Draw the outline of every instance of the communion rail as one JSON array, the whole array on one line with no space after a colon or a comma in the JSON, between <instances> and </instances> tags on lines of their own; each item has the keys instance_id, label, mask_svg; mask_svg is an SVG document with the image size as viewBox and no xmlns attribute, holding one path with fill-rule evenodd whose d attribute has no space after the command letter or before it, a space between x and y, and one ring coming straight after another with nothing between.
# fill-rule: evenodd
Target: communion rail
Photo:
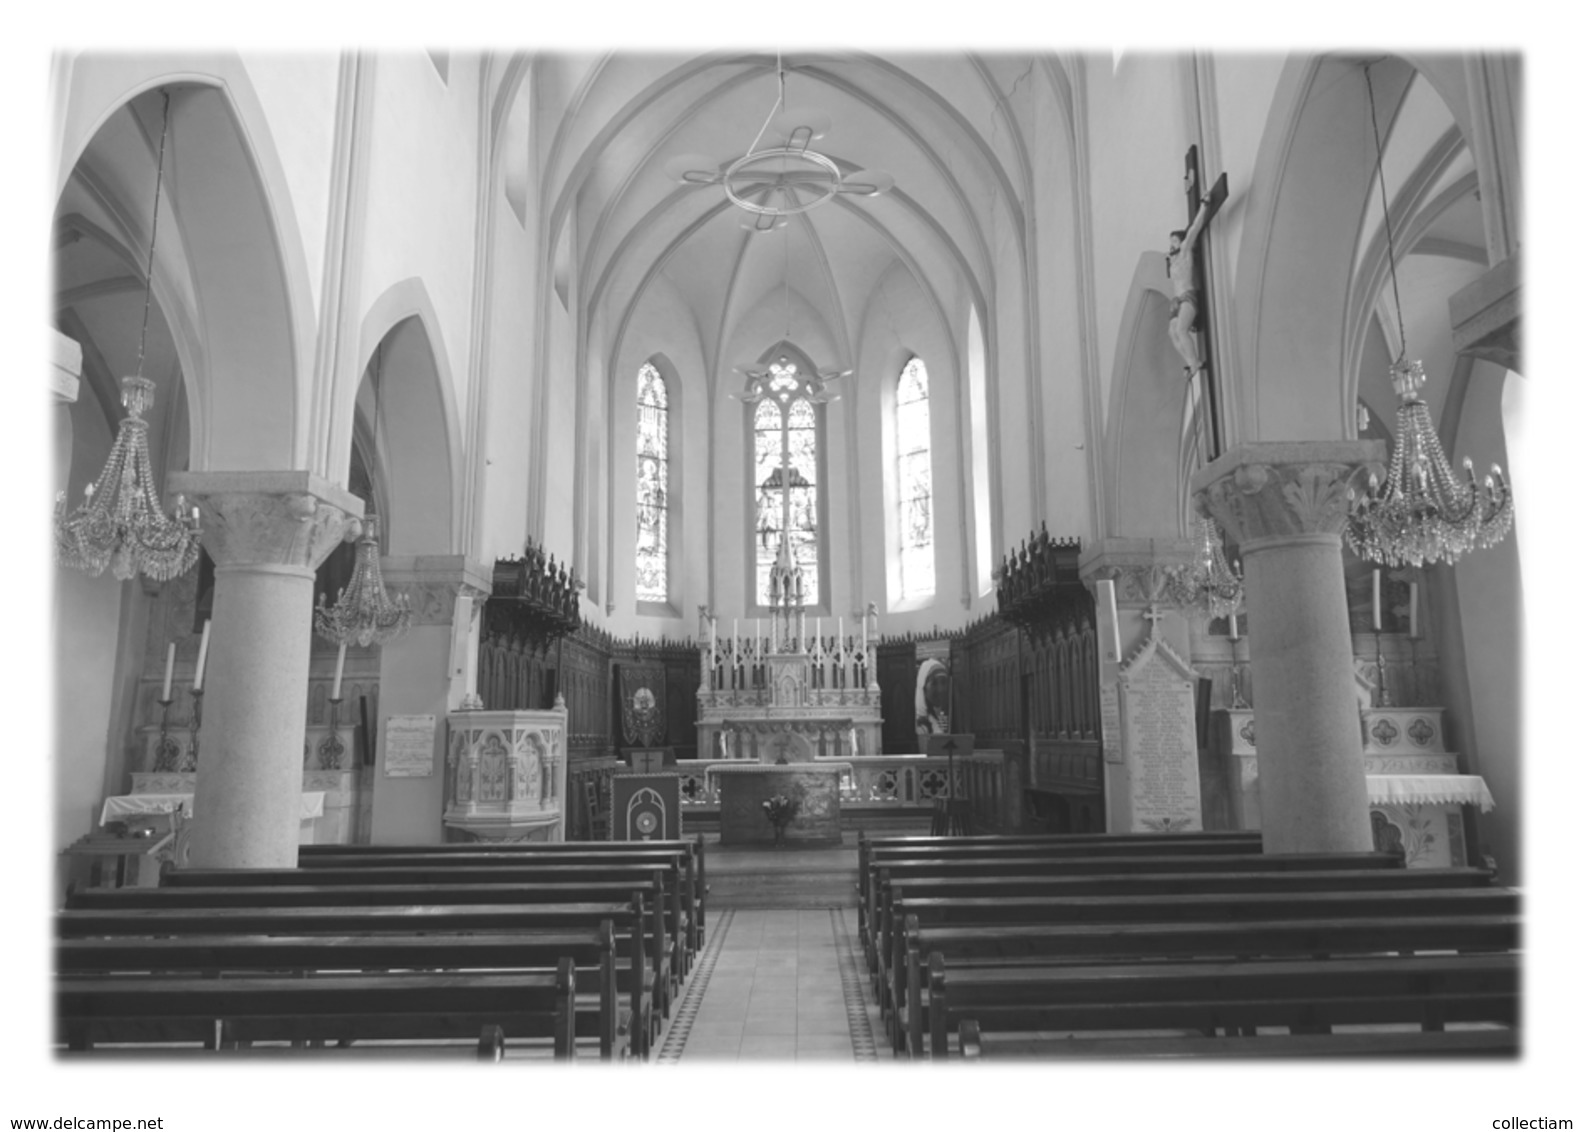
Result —
<instances>
[{"instance_id":1,"label":"communion rail","mask_svg":"<svg viewBox=\"0 0 1584 1132\"><path fill-rule=\"evenodd\" d=\"M948 773L953 774L956 797L981 801L974 806L976 825L999 829L1006 796L1002 751L980 751L968 756L902 755L850 757L815 761L841 767L840 797L843 808L926 813L948 795ZM708 811L718 806L719 775L711 772L716 767L742 765L745 760L701 759L677 761L675 768L680 776L683 813Z\"/></svg>"}]
</instances>

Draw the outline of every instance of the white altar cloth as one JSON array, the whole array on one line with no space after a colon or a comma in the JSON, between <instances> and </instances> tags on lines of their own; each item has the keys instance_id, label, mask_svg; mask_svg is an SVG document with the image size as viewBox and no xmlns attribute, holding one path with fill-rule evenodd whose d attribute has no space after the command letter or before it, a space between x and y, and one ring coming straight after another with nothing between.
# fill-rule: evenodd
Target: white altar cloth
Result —
<instances>
[{"instance_id":1,"label":"white altar cloth","mask_svg":"<svg viewBox=\"0 0 1584 1132\"><path fill-rule=\"evenodd\" d=\"M173 812L179 806L186 818L192 817L193 794L164 794L144 793L106 797L101 814L100 824L132 816ZM301 794L300 821L310 821L323 815L325 795L324 791L306 791Z\"/></svg>"},{"instance_id":2,"label":"white altar cloth","mask_svg":"<svg viewBox=\"0 0 1584 1132\"><path fill-rule=\"evenodd\" d=\"M1494 809L1494 801L1482 777L1475 775L1366 775L1368 797L1371 804L1400 805L1409 804L1455 805L1468 804L1477 805L1482 813Z\"/></svg>"}]
</instances>

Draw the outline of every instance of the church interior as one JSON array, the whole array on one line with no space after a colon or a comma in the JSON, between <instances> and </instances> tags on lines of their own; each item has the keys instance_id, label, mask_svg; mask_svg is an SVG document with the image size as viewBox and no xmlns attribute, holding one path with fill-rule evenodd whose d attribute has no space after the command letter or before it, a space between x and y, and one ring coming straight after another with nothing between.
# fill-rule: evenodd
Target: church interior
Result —
<instances>
[{"instance_id":1,"label":"church interior","mask_svg":"<svg viewBox=\"0 0 1584 1132\"><path fill-rule=\"evenodd\" d=\"M1523 59L1503 52L435 51L58 53L50 63L53 760L50 1028L43 1044L63 1060L436 1060L823 1061L1518 1056L1524 821L1521 539L1532 470L1514 437L1522 393Z\"/></svg>"}]
</instances>

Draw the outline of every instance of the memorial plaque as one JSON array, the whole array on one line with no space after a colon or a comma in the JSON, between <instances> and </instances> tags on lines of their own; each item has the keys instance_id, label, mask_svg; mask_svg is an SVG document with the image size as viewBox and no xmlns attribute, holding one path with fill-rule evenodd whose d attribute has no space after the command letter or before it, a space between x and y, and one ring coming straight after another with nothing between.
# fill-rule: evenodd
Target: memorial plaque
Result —
<instances>
[{"instance_id":1,"label":"memorial plaque","mask_svg":"<svg viewBox=\"0 0 1584 1132\"><path fill-rule=\"evenodd\" d=\"M1129 781L1130 827L1135 832L1170 832L1202 829L1195 707L1195 674L1161 643L1154 641L1125 669L1122 684L1124 749Z\"/></svg>"},{"instance_id":2,"label":"memorial plaque","mask_svg":"<svg viewBox=\"0 0 1584 1132\"><path fill-rule=\"evenodd\" d=\"M436 719L433 714L420 715L393 715L386 718L385 776L389 778L402 777L431 777L434 771Z\"/></svg>"}]
</instances>

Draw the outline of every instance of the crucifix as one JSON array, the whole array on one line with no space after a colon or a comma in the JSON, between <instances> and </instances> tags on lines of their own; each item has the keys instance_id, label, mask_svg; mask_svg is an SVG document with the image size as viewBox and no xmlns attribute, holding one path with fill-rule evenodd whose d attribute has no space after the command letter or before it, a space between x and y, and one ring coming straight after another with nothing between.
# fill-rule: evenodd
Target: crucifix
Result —
<instances>
[{"instance_id":1,"label":"crucifix","mask_svg":"<svg viewBox=\"0 0 1584 1132\"><path fill-rule=\"evenodd\" d=\"M1205 253L1200 238L1209 222L1217 213L1227 197L1227 177L1223 172L1207 194L1201 195L1202 179L1197 146L1191 146L1186 154L1184 182L1189 218L1188 228L1172 231L1166 258L1166 267L1173 294L1170 307L1168 334L1185 363L1184 370L1187 381L1201 380L1210 426L1210 448L1206 462L1220 454L1220 442L1216 388L1205 343L1208 338L1207 303L1201 297L1207 294L1208 278L1205 268Z\"/></svg>"}]
</instances>

